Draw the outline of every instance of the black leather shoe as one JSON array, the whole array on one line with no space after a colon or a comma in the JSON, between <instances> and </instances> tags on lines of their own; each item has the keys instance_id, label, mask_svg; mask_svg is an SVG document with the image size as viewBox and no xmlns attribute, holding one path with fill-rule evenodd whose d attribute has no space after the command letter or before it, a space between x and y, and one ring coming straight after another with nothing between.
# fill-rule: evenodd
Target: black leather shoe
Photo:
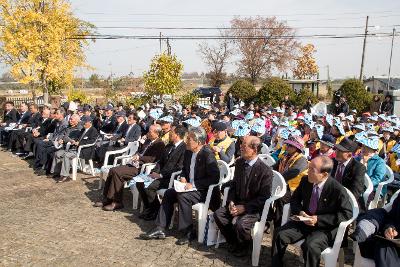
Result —
<instances>
[{"instance_id":1,"label":"black leather shoe","mask_svg":"<svg viewBox=\"0 0 400 267\"><path fill-rule=\"evenodd\" d=\"M246 243L241 243L243 244L239 244L236 249L233 253L234 256L237 257L243 257L248 256L249 252L249 248L250 246Z\"/></svg>"},{"instance_id":2,"label":"black leather shoe","mask_svg":"<svg viewBox=\"0 0 400 267\"><path fill-rule=\"evenodd\" d=\"M149 208L145 208L145 210L138 216L141 220L142 219L147 216L148 216L151 211Z\"/></svg>"},{"instance_id":3,"label":"black leather shoe","mask_svg":"<svg viewBox=\"0 0 400 267\"><path fill-rule=\"evenodd\" d=\"M190 231L190 232L185 235L185 236L181 238L176 241L176 245L184 245L189 244L194 240L195 240L197 236L196 235L194 232Z\"/></svg>"},{"instance_id":4,"label":"black leather shoe","mask_svg":"<svg viewBox=\"0 0 400 267\"><path fill-rule=\"evenodd\" d=\"M164 239L166 238L165 231L162 227L157 227L147 233L143 234L140 235L139 238L144 240L159 239Z\"/></svg>"},{"instance_id":5,"label":"black leather shoe","mask_svg":"<svg viewBox=\"0 0 400 267\"><path fill-rule=\"evenodd\" d=\"M146 221L154 221L157 217L158 214L155 212L151 212L153 213L150 213L144 216L143 217L142 219Z\"/></svg>"}]
</instances>

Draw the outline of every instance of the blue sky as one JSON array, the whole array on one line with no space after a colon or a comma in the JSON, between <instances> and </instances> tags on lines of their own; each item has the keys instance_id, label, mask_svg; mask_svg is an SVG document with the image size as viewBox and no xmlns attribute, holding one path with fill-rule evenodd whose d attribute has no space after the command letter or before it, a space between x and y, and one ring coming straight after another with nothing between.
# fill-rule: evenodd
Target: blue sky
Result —
<instances>
[{"instance_id":1,"label":"blue sky","mask_svg":"<svg viewBox=\"0 0 400 267\"><path fill-rule=\"evenodd\" d=\"M370 25L375 26L370 28L370 32L391 32L393 25L399 25L397 28L400 33L400 0L363 1L339 0L287 0L273 1L251 0L245 1L209 0L195 1L149 0L143 1L121 0L71 0L73 11L80 18L91 22L98 26L98 33L105 34L138 35L158 35L160 30L116 29L109 29L100 27L119 26L172 27L212 27L227 26L234 15L247 16L276 16L280 19L286 20L290 26L297 28L297 34L340 34L363 33L366 15L370 15ZM135 76L142 74L148 67L151 59L159 50L159 40L97 40L90 48L87 53L88 63L97 69L93 71L84 71L85 77L94 72L103 75L109 75L111 67L115 75L127 75L132 70ZM326 65L330 65L330 73L332 77L338 78L358 76L360 67L362 46L362 38L354 39L318 39L300 40L304 43L313 43L317 49L316 57L322 78L326 78ZM387 74L390 50L391 38L370 38L367 42L365 69L366 76ZM182 61L186 72L196 71L201 72L207 70L199 55L196 51L199 40L171 40L172 50ZM400 35L395 40L393 55L392 76L400 76ZM162 30L164 35L217 34L217 30ZM234 72L236 67L233 61L228 68L228 72ZM357 27L355 28L333 28L335 27ZM332 28L314 28L316 27L334 27Z\"/></svg>"}]
</instances>

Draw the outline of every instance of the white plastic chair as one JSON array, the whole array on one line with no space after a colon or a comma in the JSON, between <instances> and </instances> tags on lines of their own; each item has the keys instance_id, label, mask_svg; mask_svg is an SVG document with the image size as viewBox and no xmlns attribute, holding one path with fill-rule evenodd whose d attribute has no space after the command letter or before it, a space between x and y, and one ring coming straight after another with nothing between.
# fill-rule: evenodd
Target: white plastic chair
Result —
<instances>
[{"instance_id":1,"label":"white plastic chair","mask_svg":"<svg viewBox=\"0 0 400 267\"><path fill-rule=\"evenodd\" d=\"M267 166L272 167L276 162L274 158L269 154L259 154L258 156Z\"/></svg>"},{"instance_id":2,"label":"white plastic chair","mask_svg":"<svg viewBox=\"0 0 400 267\"><path fill-rule=\"evenodd\" d=\"M136 187L136 185L134 185L130 187L130 191L131 189L133 199L132 200L132 207L134 210L138 209L139 199L139 193ZM144 174L149 175L156 165L156 163L146 163L142 165L141 169L140 174ZM126 183L125 188L127 184L128 183Z\"/></svg>"},{"instance_id":3,"label":"white plastic chair","mask_svg":"<svg viewBox=\"0 0 400 267\"><path fill-rule=\"evenodd\" d=\"M374 198L370 203L368 207L368 209L373 209L378 207L378 204L381 199L381 193L384 186L393 182L394 180L394 175L392 170L387 164L386 166L386 173L387 179L384 181L379 183L377 189L376 189ZM385 205L386 199L386 193L384 197L383 195L383 205Z\"/></svg>"},{"instance_id":4,"label":"white plastic chair","mask_svg":"<svg viewBox=\"0 0 400 267\"><path fill-rule=\"evenodd\" d=\"M220 178L218 183L209 186L206 198L206 201L203 203L198 203L192 206L192 210L193 210L197 211L198 215L198 243L202 243L204 239L204 232L207 220L209 205L210 203L213 190L216 186L220 186L224 183L228 182L233 177L230 173L230 169L227 163L221 160L217 160L220 172Z\"/></svg>"},{"instance_id":5,"label":"white plastic chair","mask_svg":"<svg viewBox=\"0 0 400 267\"><path fill-rule=\"evenodd\" d=\"M270 154L270 148L264 143L262 143L262 145L261 149L260 154Z\"/></svg>"},{"instance_id":6,"label":"white plastic chair","mask_svg":"<svg viewBox=\"0 0 400 267\"><path fill-rule=\"evenodd\" d=\"M371 194L373 190L373 186L372 182L370 178L367 174L365 174L364 179L364 185L366 188L366 189L362 195L364 201L364 205L366 206L368 202L369 195Z\"/></svg>"},{"instance_id":7,"label":"white plastic chair","mask_svg":"<svg viewBox=\"0 0 400 267\"><path fill-rule=\"evenodd\" d=\"M354 246L355 248L354 265L352 266L357 267L375 267L375 263L374 260L367 258L362 257L360 251L359 247L357 242L356 241ZM400 192L400 190L399 190L395 192L391 198L390 202L383 207L385 210L389 212L391 210L394 200L399 196Z\"/></svg>"},{"instance_id":8,"label":"white plastic chair","mask_svg":"<svg viewBox=\"0 0 400 267\"><path fill-rule=\"evenodd\" d=\"M76 157L73 158L71 163L72 167L72 180L76 180L77 174L78 164L79 166L79 167L83 172L85 169L85 161L86 160L78 158L80 157L81 150L84 148L87 148L95 146L96 142L95 143L79 146L78 147L77 153ZM89 163L90 169L92 176L95 176L95 172L93 166L93 160L91 159L89 159Z\"/></svg>"},{"instance_id":9,"label":"white plastic chair","mask_svg":"<svg viewBox=\"0 0 400 267\"><path fill-rule=\"evenodd\" d=\"M137 152L139 146L139 142L137 141L133 141L135 142L129 142L127 146L119 150L111 151L107 151L105 155L105 159L102 168L101 166L101 171L100 176L99 185L98 189L100 190L102 187L104 181L107 176L110 169L111 168L117 166L118 159L130 158L131 157ZM117 154L121 154L121 156L114 159L113 165L108 165L108 163L110 155L115 155Z\"/></svg>"},{"instance_id":10,"label":"white plastic chair","mask_svg":"<svg viewBox=\"0 0 400 267\"><path fill-rule=\"evenodd\" d=\"M166 190L173 187L174 183L174 179L175 181L176 179L182 172L183 171L178 171L173 173L172 172L170 179L169 184L167 189L161 189L157 190L157 194L159 197L159 199L163 197Z\"/></svg>"},{"instance_id":11,"label":"white plastic chair","mask_svg":"<svg viewBox=\"0 0 400 267\"><path fill-rule=\"evenodd\" d=\"M274 201L282 197L286 194L287 188L286 182L283 177L279 172L273 171L273 184L271 192L272 193L271 197L266 200L264 206L262 214L260 221L256 222L251 232L253 240L252 262L252 266L258 266L261 247L265 226L269 210Z\"/></svg>"},{"instance_id":12,"label":"white plastic chair","mask_svg":"<svg viewBox=\"0 0 400 267\"><path fill-rule=\"evenodd\" d=\"M339 266L342 267L344 266L344 252L341 246L343 239L347 226L351 224L357 217L359 213L359 209L356 198L354 196L347 188L345 188L349 196L350 202L352 206L353 213L352 218L346 221L340 223L335 239L333 247L328 247L321 253L321 257L324 262L326 267L336 267L337 262L339 257ZM286 204L283 209L282 224L283 225L288 221L290 212L290 204ZM301 240L292 245L300 247L304 240Z\"/></svg>"}]
</instances>

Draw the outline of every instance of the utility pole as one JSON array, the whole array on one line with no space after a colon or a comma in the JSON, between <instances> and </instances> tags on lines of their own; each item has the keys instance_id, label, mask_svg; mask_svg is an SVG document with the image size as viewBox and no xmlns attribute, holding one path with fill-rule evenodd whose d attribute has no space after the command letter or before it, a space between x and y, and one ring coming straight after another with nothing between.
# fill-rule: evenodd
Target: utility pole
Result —
<instances>
[{"instance_id":1,"label":"utility pole","mask_svg":"<svg viewBox=\"0 0 400 267\"><path fill-rule=\"evenodd\" d=\"M366 22L364 38L363 46L362 57L360 72L359 80L362 82L363 80L363 72L365 56L366 41L368 33L368 22L369 16L366 17Z\"/></svg>"},{"instance_id":2,"label":"utility pole","mask_svg":"<svg viewBox=\"0 0 400 267\"><path fill-rule=\"evenodd\" d=\"M171 55L171 47L169 42L169 38L166 39L167 47L167 51L168 55Z\"/></svg>"},{"instance_id":3,"label":"utility pole","mask_svg":"<svg viewBox=\"0 0 400 267\"><path fill-rule=\"evenodd\" d=\"M393 28L392 36L391 47L390 58L389 65L388 78L387 91L388 93L390 88L391 72L391 66L392 60L393 48L395 32L395 28Z\"/></svg>"},{"instance_id":4,"label":"utility pole","mask_svg":"<svg viewBox=\"0 0 400 267\"><path fill-rule=\"evenodd\" d=\"M162 38L162 34L160 31L159 38L159 43L160 55L162 52L162 41L161 36Z\"/></svg>"},{"instance_id":5,"label":"utility pole","mask_svg":"<svg viewBox=\"0 0 400 267\"><path fill-rule=\"evenodd\" d=\"M112 67L112 63L111 62L109 63L110 67L110 71L111 85L111 89L113 90L114 89L113 84L113 74Z\"/></svg>"}]
</instances>

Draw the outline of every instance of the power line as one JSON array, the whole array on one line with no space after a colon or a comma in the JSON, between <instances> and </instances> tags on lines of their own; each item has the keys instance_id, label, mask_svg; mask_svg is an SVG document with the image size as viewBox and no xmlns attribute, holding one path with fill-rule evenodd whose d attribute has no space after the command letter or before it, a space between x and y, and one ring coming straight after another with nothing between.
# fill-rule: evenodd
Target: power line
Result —
<instances>
[{"instance_id":1,"label":"power line","mask_svg":"<svg viewBox=\"0 0 400 267\"><path fill-rule=\"evenodd\" d=\"M205 35L173 35L167 36L163 35L161 38L159 35L105 35L99 34L84 36L80 36L78 35L67 38L68 39L127 39L150 40L159 39L165 40L169 39L178 40L245 40L262 40L269 39L267 40L292 39L343 39L362 38L367 35L363 34L344 34L340 35L336 34L324 34L302 35L293 35L271 36L227 36ZM390 33L368 33L367 36L372 37L389 37L393 35ZM395 36L399 36L400 34L396 34Z\"/></svg>"},{"instance_id":2,"label":"power line","mask_svg":"<svg viewBox=\"0 0 400 267\"><path fill-rule=\"evenodd\" d=\"M167 16L180 17L222 17L245 16L314 16L337 15L354 15L373 14L392 13L398 11L390 10L383 11L374 11L352 12L346 12L334 13L330 12L322 13L318 12L314 13L294 13L278 14L274 13L264 14L195 14L161 13L133 13L121 14L120 12L116 13L108 12L79 12L80 14L93 15L103 15L101 16L107 15L130 16L164 16L169 17Z\"/></svg>"},{"instance_id":3,"label":"power line","mask_svg":"<svg viewBox=\"0 0 400 267\"><path fill-rule=\"evenodd\" d=\"M95 28L104 29L128 29L159 30L264 30L275 29L279 29L282 27L168 27L146 26L99 26ZM292 29L362 29L366 26L303 26L301 27L289 27ZM387 26L379 26L380 28L384 28L396 26L400 26L400 25L389 25ZM368 28L373 28L378 26L373 25Z\"/></svg>"}]
</instances>

